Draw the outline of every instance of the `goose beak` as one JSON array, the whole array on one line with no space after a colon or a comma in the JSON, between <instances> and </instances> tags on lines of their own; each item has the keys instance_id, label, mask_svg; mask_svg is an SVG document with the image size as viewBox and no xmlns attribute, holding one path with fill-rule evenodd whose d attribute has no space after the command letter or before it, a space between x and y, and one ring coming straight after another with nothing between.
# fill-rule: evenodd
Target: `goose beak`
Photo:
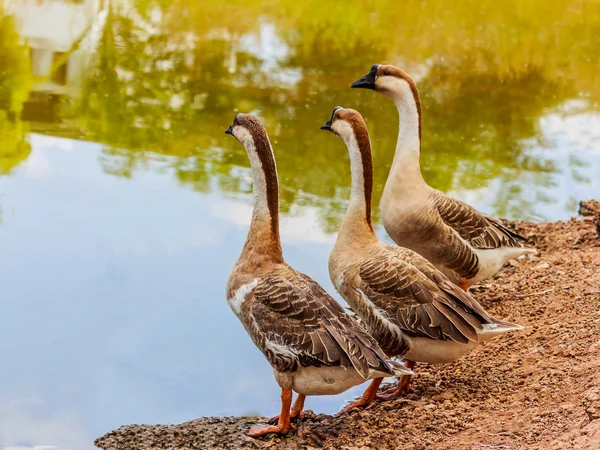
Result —
<instances>
[{"instance_id":1,"label":"goose beak","mask_svg":"<svg viewBox=\"0 0 600 450\"><path fill-rule=\"evenodd\" d=\"M238 124L238 117L243 113L237 113L234 118L232 125L224 132L235 137L233 133L233 127Z\"/></svg>"},{"instance_id":2,"label":"goose beak","mask_svg":"<svg viewBox=\"0 0 600 450\"><path fill-rule=\"evenodd\" d=\"M375 89L375 84L377 72L378 65L376 64L372 66L372 67L370 72L359 79L352 84L350 88L356 88Z\"/></svg>"},{"instance_id":3,"label":"goose beak","mask_svg":"<svg viewBox=\"0 0 600 450\"><path fill-rule=\"evenodd\" d=\"M321 130L329 131L333 132L332 127L331 129L332 124L336 111L337 111L344 108L340 106L337 106L333 108L333 109L330 120L324 124L321 128Z\"/></svg>"}]
</instances>

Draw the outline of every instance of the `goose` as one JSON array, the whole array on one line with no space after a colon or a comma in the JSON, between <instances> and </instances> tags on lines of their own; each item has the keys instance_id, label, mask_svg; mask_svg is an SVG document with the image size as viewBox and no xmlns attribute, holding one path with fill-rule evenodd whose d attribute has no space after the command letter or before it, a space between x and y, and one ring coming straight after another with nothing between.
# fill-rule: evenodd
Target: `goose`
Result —
<instances>
[{"instance_id":1,"label":"goose","mask_svg":"<svg viewBox=\"0 0 600 450\"><path fill-rule=\"evenodd\" d=\"M330 278L335 287L379 344L388 357L403 357L408 368L414 368L416 362L436 364L455 361L476 348L478 344L511 331L522 330L522 326L494 318L488 313L465 291L452 282L432 264L419 254L409 249L385 244L376 237L371 220L371 198L373 182L372 156L368 131L362 116L355 110L335 107L330 119L321 129L333 132L344 141L350 154L352 180L349 204L329 259ZM410 387L410 375L401 377L395 388L389 389L378 397L382 399L396 398ZM382 382L374 379L373 384Z\"/></svg>"},{"instance_id":2,"label":"goose","mask_svg":"<svg viewBox=\"0 0 600 450\"><path fill-rule=\"evenodd\" d=\"M275 378L281 389L281 414L273 419L274 425L254 424L249 431L249 437L258 437L269 433L286 434L292 426L289 419L301 417L306 395L338 394L369 379L411 373L404 365L388 359L373 338L313 279L287 265L283 257L279 230L278 179L274 155L266 130L255 115L239 113L226 133L234 136L246 148L253 174L254 207L250 228L241 253L227 281L226 296L229 305L242 324L254 343L264 355L273 368ZM299 394L290 412L293 391Z\"/></svg>"},{"instance_id":3,"label":"goose","mask_svg":"<svg viewBox=\"0 0 600 450\"><path fill-rule=\"evenodd\" d=\"M420 159L422 123L420 98L416 85L407 73L395 66L374 64L368 74L353 83L351 87L370 89L394 99L400 118L400 128L394 158L381 200L381 212L383 225L389 236L399 245L416 251L431 262L455 283L467 290L469 286L492 276L499 271L506 262L525 254L538 252L534 249L523 245L524 238L504 226L501 221L483 214L467 204L430 187L423 178L420 168Z\"/></svg>"}]
</instances>

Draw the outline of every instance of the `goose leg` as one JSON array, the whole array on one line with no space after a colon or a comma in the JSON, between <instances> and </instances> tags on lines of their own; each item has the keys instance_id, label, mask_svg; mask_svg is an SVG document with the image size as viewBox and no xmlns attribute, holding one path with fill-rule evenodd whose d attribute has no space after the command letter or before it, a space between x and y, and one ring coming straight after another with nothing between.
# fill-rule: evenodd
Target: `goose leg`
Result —
<instances>
[{"instance_id":1,"label":"goose leg","mask_svg":"<svg viewBox=\"0 0 600 450\"><path fill-rule=\"evenodd\" d=\"M281 415L279 416L277 425L273 425L253 424L247 435L250 437L260 437L272 433L286 435L290 428L295 429L295 428L290 422L290 410L292 398L292 389L282 389L281 397L282 405Z\"/></svg>"},{"instance_id":2,"label":"goose leg","mask_svg":"<svg viewBox=\"0 0 600 450\"><path fill-rule=\"evenodd\" d=\"M459 284L459 287L465 291L466 292L468 292L469 287L468 280L464 279L466 280L462 280Z\"/></svg>"},{"instance_id":3,"label":"goose leg","mask_svg":"<svg viewBox=\"0 0 600 450\"><path fill-rule=\"evenodd\" d=\"M399 379L396 387L393 387L381 393L376 395L376 398L382 400L390 400L398 397L409 390L410 388L411 375L404 375ZM406 360L406 366L412 370L415 366L416 363L414 361L410 361Z\"/></svg>"},{"instance_id":4,"label":"goose leg","mask_svg":"<svg viewBox=\"0 0 600 450\"><path fill-rule=\"evenodd\" d=\"M350 404L343 409L338 415L340 415L354 408L365 405L372 401L376 397L377 391L383 379L382 377L373 379L370 385L365 391L360 399Z\"/></svg>"},{"instance_id":5,"label":"goose leg","mask_svg":"<svg viewBox=\"0 0 600 450\"><path fill-rule=\"evenodd\" d=\"M304 404L306 395L302 394L298 394L298 396L292 407L290 419L301 419L303 414ZM279 415L269 418L268 423L274 424L278 423Z\"/></svg>"}]
</instances>

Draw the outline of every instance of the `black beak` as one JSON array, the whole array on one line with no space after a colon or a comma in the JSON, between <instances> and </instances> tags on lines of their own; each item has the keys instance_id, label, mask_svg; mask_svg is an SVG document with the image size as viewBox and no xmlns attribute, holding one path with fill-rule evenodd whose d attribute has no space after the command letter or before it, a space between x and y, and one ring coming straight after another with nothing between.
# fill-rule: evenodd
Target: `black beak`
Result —
<instances>
[{"instance_id":1,"label":"black beak","mask_svg":"<svg viewBox=\"0 0 600 450\"><path fill-rule=\"evenodd\" d=\"M370 72L362 77L351 85L351 88L356 88L375 89L375 85L377 70L379 66L378 64L374 64L372 67Z\"/></svg>"},{"instance_id":2,"label":"black beak","mask_svg":"<svg viewBox=\"0 0 600 450\"><path fill-rule=\"evenodd\" d=\"M331 128L334 116L337 110L342 109L344 108L340 106L337 106L333 108L332 114L330 120L324 124L321 128L321 130L324 130L333 132L333 130Z\"/></svg>"},{"instance_id":3,"label":"black beak","mask_svg":"<svg viewBox=\"0 0 600 450\"><path fill-rule=\"evenodd\" d=\"M238 120L238 116L242 113L237 113L232 124L225 132L225 133L233 136L233 127L238 123L237 118Z\"/></svg>"}]
</instances>

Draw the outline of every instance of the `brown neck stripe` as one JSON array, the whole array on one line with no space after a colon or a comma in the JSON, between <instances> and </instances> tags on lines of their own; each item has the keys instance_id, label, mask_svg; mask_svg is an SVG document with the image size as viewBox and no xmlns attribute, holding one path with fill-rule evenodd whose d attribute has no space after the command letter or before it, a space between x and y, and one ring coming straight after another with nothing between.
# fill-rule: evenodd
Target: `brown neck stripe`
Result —
<instances>
[{"instance_id":1,"label":"brown neck stripe","mask_svg":"<svg viewBox=\"0 0 600 450\"><path fill-rule=\"evenodd\" d=\"M363 171L364 190L366 213L366 221L371 230L373 230L371 218L371 203L373 184L373 175L372 158L371 145L367 128L363 120L357 116L352 116L347 119L353 129L356 141L361 154L361 159Z\"/></svg>"},{"instance_id":2,"label":"brown neck stripe","mask_svg":"<svg viewBox=\"0 0 600 450\"><path fill-rule=\"evenodd\" d=\"M255 146L255 150L260 162L265 178L267 203L271 221L271 228L275 237L279 240L279 212L278 183L277 172L273 152L266 131L262 125L253 121L249 121L244 124L253 138Z\"/></svg>"}]
</instances>

